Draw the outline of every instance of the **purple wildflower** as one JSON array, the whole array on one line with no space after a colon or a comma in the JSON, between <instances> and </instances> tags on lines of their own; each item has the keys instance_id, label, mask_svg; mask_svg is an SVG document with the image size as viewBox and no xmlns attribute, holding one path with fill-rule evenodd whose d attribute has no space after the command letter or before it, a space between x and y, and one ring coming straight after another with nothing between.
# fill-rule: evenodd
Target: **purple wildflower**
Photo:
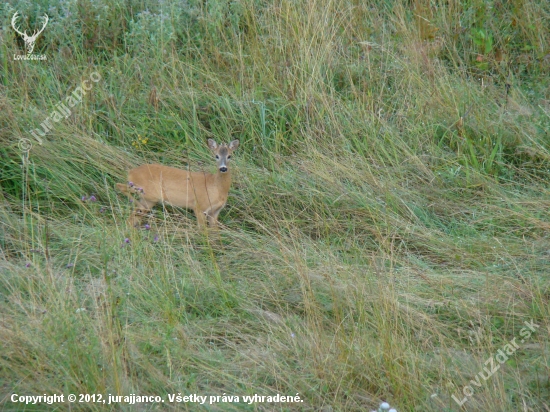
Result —
<instances>
[{"instance_id":1,"label":"purple wildflower","mask_svg":"<svg viewBox=\"0 0 550 412\"><path fill-rule=\"evenodd\" d=\"M102 206L99 211L100 213L104 213L105 212L105 208L106 207Z\"/></svg>"},{"instance_id":2,"label":"purple wildflower","mask_svg":"<svg viewBox=\"0 0 550 412\"><path fill-rule=\"evenodd\" d=\"M87 199L86 196L82 196L81 199L84 203Z\"/></svg>"},{"instance_id":3,"label":"purple wildflower","mask_svg":"<svg viewBox=\"0 0 550 412\"><path fill-rule=\"evenodd\" d=\"M31 263L26 263L25 267L27 268L31 266Z\"/></svg>"},{"instance_id":4,"label":"purple wildflower","mask_svg":"<svg viewBox=\"0 0 550 412\"><path fill-rule=\"evenodd\" d=\"M149 230L151 228L149 224L146 224L145 227L146 230Z\"/></svg>"},{"instance_id":5,"label":"purple wildflower","mask_svg":"<svg viewBox=\"0 0 550 412\"><path fill-rule=\"evenodd\" d=\"M70 268L74 267L74 263L68 263L66 266L66 268Z\"/></svg>"},{"instance_id":6,"label":"purple wildflower","mask_svg":"<svg viewBox=\"0 0 550 412\"><path fill-rule=\"evenodd\" d=\"M128 244L130 243L130 239L129 238L125 238L124 242Z\"/></svg>"},{"instance_id":7,"label":"purple wildflower","mask_svg":"<svg viewBox=\"0 0 550 412\"><path fill-rule=\"evenodd\" d=\"M96 195L91 195L88 200L92 202L95 202L97 200L95 196Z\"/></svg>"},{"instance_id":8,"label":"purple wildflower","mask_svg":"<svg viewBox=\"0 0 550 412\"><path fill-rule=\"evenodd\" d=\"M129 180L128 185L129 187L133 187L134 185L134 183L130 181Z\"/></svg>"},{"instance_id":9,"label":"purple wildflower","mask_svg":"<svg viewBox=\"0 0 550 412\"><path fill-rule=\"evenodd\" d=\"M159 238L158 235L155 235L153 242L158 242Z\"/></svg>"}]
</instances>

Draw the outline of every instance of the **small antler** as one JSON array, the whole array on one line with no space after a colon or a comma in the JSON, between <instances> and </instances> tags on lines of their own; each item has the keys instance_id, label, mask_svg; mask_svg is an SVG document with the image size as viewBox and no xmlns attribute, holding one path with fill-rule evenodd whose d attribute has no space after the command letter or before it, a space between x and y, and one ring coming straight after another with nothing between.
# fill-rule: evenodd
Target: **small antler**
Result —
<instances>
[{"instance_id":1,"label":"small antler","mask_svg":"<svg viewBox=\"0 0 550 412\"><path fill-rule=\"evenodd\" d=\"M20 35L24 38L28 37L26 34L26 32L22 32L18 30L16 26L16 22L18 17L18 12L16 12L13 17L11 23L14 30Z\"/></svg>"},{"instance_id":2,"label":"small antler","mask_svg":"<svg viewBox=\"0 0 550 412\"><path fill-rule=\"evenodd\" d=\"M35 38L41 33L42 33L46 26L49 20L49 19L46 13L42 18L44 21L44 23L42 27L39 31L34 33L32 37Z\"/></svg>"}]
</instances>

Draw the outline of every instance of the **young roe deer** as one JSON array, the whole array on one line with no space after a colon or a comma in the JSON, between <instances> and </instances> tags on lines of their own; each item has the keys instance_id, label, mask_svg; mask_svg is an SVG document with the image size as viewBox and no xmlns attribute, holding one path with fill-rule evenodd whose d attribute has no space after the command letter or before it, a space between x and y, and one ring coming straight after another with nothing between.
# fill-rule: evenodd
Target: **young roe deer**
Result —
<instances>
[{"instance_id":1,"label":"young roe deer","mask_svg":"<svg viewBox=\"0 0 550 412\"><path fill-rule=\"evenodd\" d=\"M129 224L133 226L139 225L143 216L150 211L152 207L158 203L164 203L193 210L196 216L199 227L205 226L207 218L211 227L217 227L218 215L226 203L231 182L231 176L228 163L232 153L239 146L239 140L234 140L228 145L224 143L219 145L212 139L208 139L208 145L215 156L218 172L214 174L203 172L192 172L158 164L146 164L130 170L128 174L128 184L117 183L116 188L131 198L133 193L137 195L135 208L128 220Z\"/></svg>"}]
</instances>

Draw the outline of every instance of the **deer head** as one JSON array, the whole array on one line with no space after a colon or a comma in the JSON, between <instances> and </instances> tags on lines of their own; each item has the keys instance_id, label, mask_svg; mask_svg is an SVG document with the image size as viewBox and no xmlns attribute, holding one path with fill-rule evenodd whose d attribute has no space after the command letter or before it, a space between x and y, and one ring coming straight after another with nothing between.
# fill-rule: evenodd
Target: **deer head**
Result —
<instances>
[{"instance_id":1,"label":"deer head","mask_svg":"<svg viewBox=\"0 0 550 412\"><path fill-rule=\"evenodd\" d=\"M25 43L27 54L32 54L35 44L37 38L42 32L45 28L47 24L49 19L46 13L42 18L44 22L42 27L40 30L36 31L30 36L27 35L26 32L22 32L16 28L16 22L18 18L18 12L16 12L13 17L11 23L14 30L20 35L21 35Z\"/></svg>"}]
</instances>

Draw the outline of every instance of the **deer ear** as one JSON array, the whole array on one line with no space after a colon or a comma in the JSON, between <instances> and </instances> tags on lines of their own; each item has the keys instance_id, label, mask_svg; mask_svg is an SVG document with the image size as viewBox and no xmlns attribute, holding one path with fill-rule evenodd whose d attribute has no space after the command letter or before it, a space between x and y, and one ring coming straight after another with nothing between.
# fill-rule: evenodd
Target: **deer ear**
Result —
<instances>
[{"instance_id":1,"label":"deer ear","mask_svg":"<svg viewBox=\"0 0 550 412\"><path fill-rule=\"evenodd\" d=\"M208 139L208 146L211 150L215 150L217 147L217 143L212 139Z\"/></svg>"},{"instance_id":2,"label":"deer ear","mask_svg":"<svg viewBox=\"0 0 550 412\"><path fill-rule=\"evenodd\" d=\"M238 148L239 144L239 140L237 139L238 140L233 140L229 145L229 149L234 150L236 150Z\"/></svg>"}]
</instances>

